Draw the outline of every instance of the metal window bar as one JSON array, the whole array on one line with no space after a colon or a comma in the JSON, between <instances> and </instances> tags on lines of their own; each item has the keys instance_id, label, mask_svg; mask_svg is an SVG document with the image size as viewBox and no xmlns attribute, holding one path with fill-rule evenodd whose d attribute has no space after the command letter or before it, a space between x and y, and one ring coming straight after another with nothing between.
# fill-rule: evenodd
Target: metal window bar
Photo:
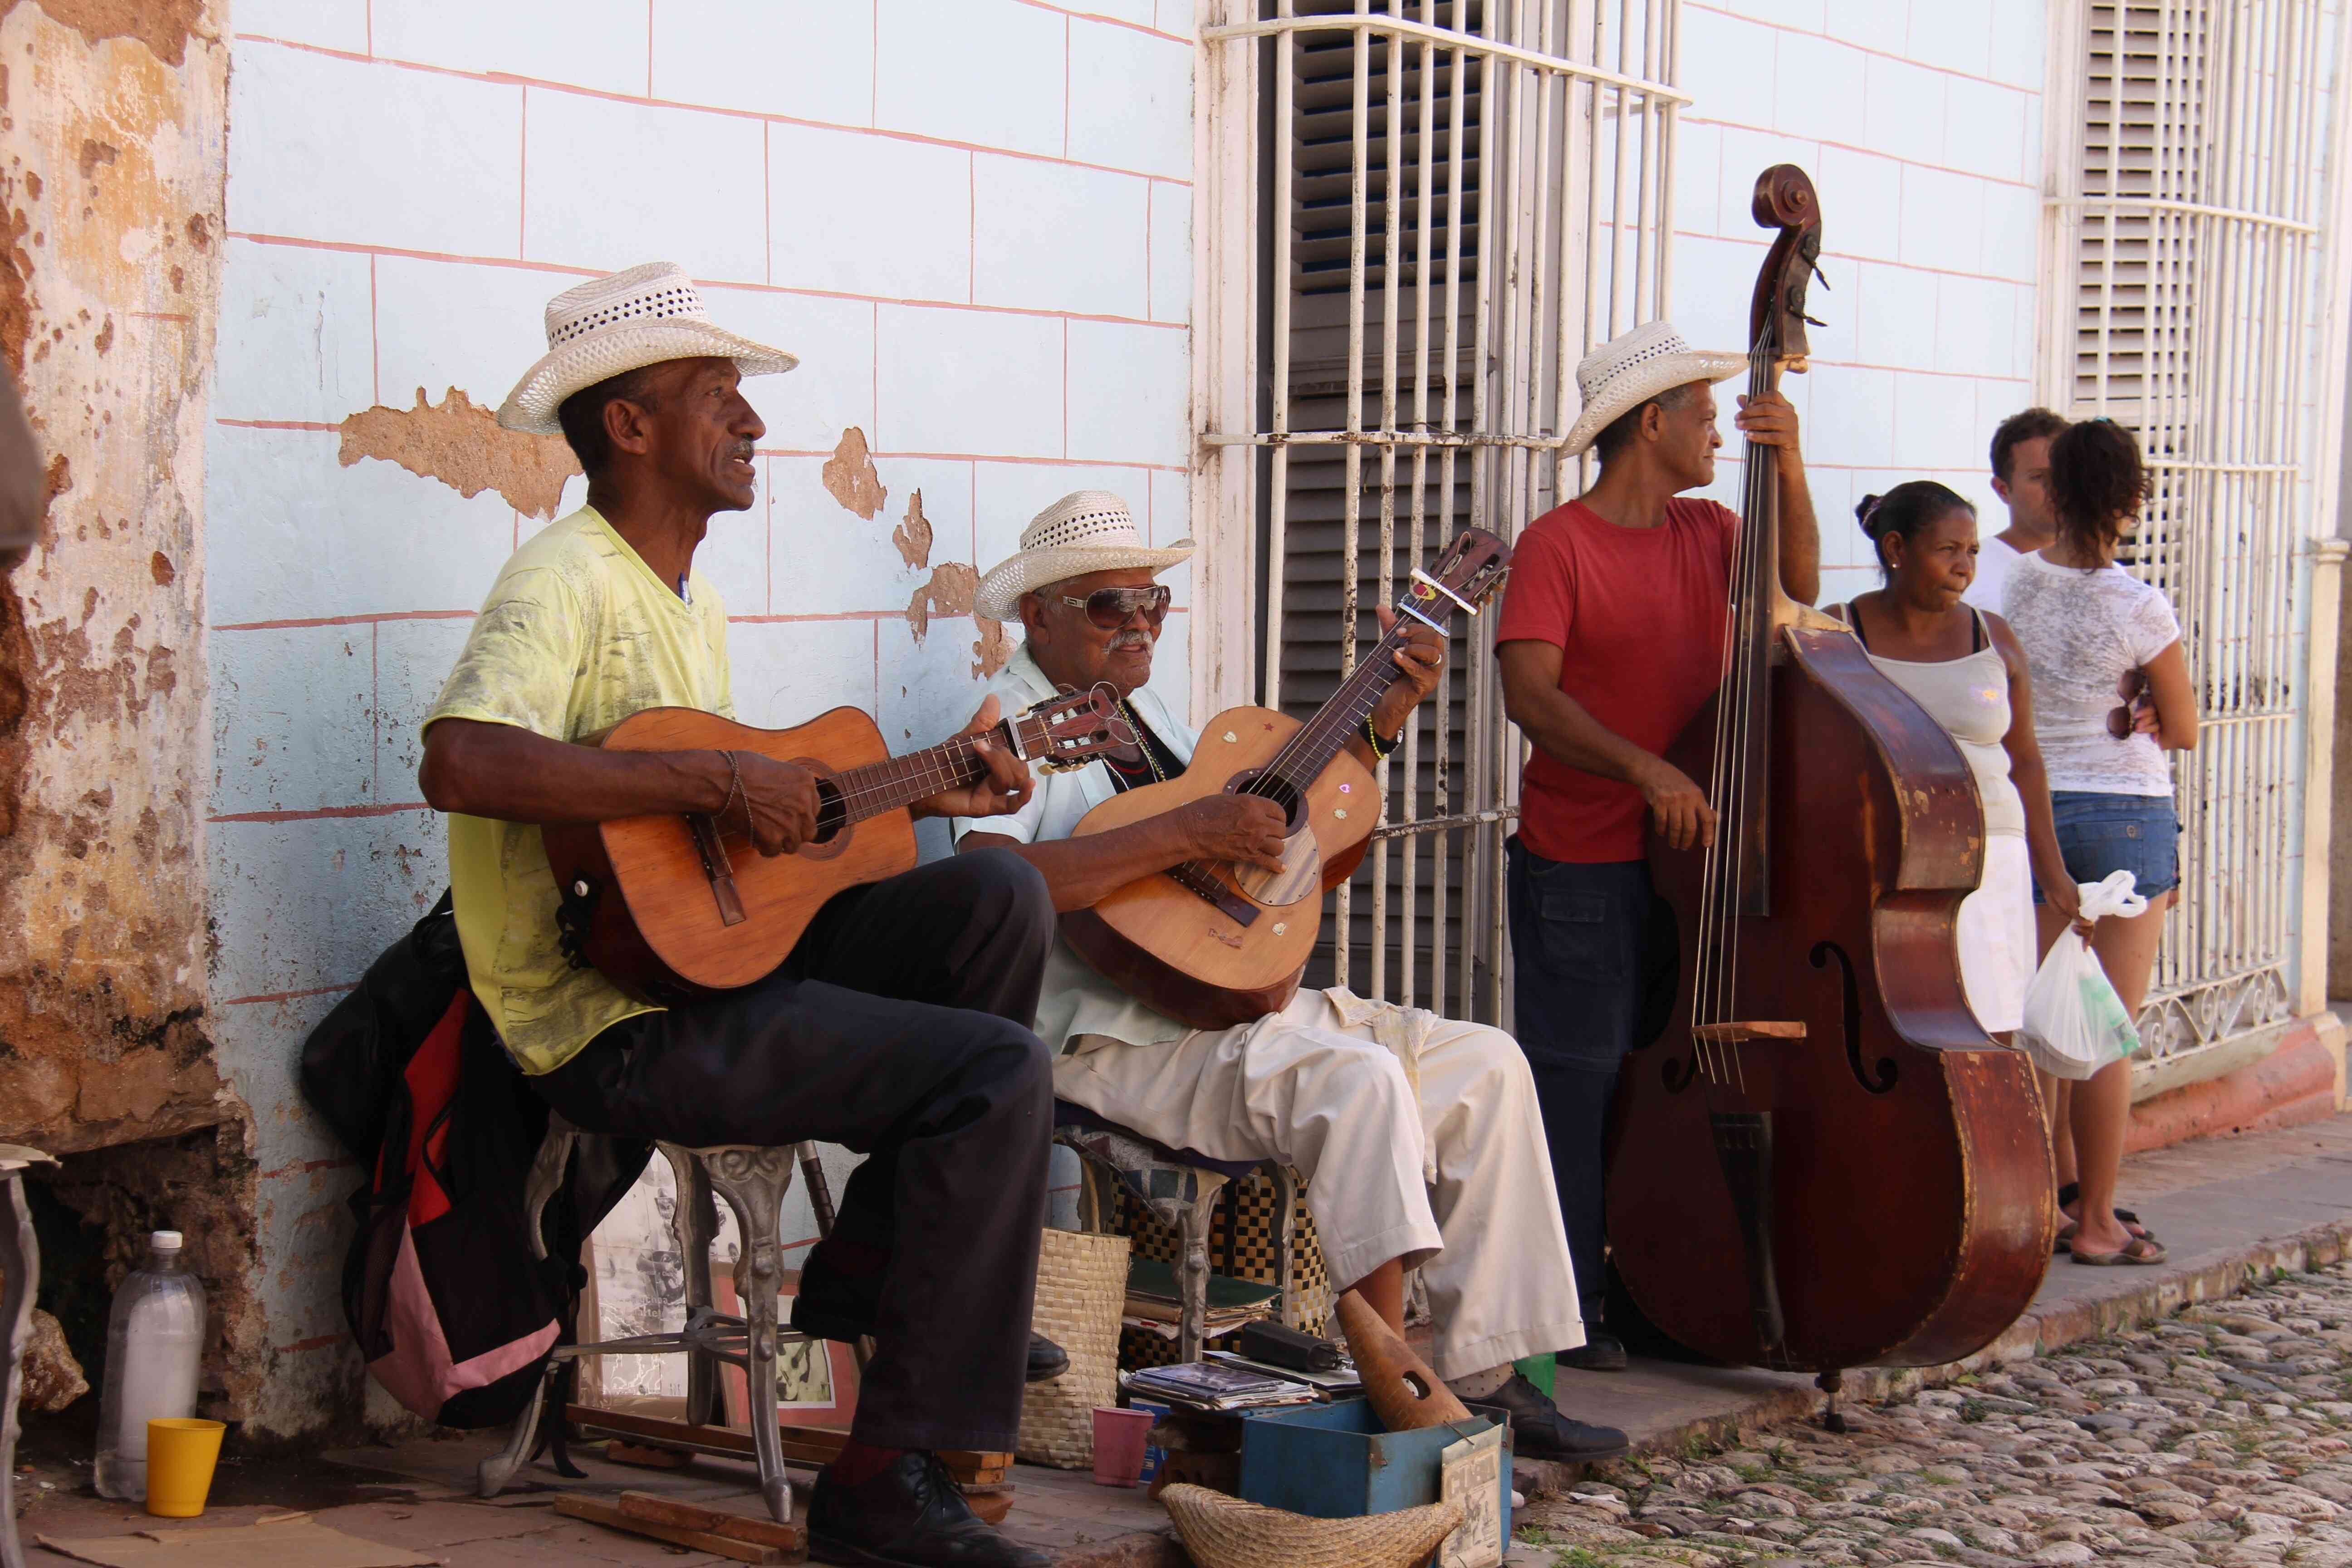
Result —
<instances>
[{"instance_id":1,"label":"metal window bar","mask_svg":"<svg viewBox=\"0 0 2352 1568\"><path fill-rule=\"evenodd\" d=\"M2200 748L2174 763L2182 825L2180 894L2171 910L2141 1029L2158 1057L2180 1057L2288 1017L2293 857L2299 819L2299 496L2313 434L2305 390L2313 274L2321 262L2323 0L2094 0L2081 44L2087 72L2080 188L2052 199L2076 265L2074 295L2059 305L2075 343L2072 412L2109 416L2136 429L2150 461L2152 489L2123 564L2166 591L2179 615L2206 726Z\"/></svg>"},{"instance_id":2,"label":"metal window bar","mask_svg":"<svg viewBox=\"0 0 2352 1568\"><path fill-rule=\"evenodd\" d=\"M1207 444L1265 449L1259 700L1304 717L1343 679L1375 630L1364 595L1389 603L1397 583L1468 522L1509 537L1574 491L1584 470L1559 449L1574 405L1562 383L1587 348L1660 311L1669 279L1672 161L1677 0L1262 0L1255 18L1205 28L1210 48L1265 49L1257 68L1272 78L1275 111L1259 168L1272 193L1265 303L1271 321L1263 428L1208 433ZM1501 711L1489 616L1457 630L1444 676L1379 773L1387 809L1363 870L1334 893L1312 982L1507 1022L1502 839L1515 816L1522 742Z\"/></svg>"}]
</instances>

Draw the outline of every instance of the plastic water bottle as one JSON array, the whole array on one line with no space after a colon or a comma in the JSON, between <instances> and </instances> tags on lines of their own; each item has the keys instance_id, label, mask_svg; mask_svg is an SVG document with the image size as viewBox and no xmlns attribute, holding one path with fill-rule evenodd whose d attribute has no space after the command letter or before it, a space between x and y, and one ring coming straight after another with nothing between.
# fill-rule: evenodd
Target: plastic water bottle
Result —
<instances>
[{"instance_id":1,"label":"plastic water bottle","mask_svg":"<svg viewBox=\"0 0 2352 1568\"><path fill-rule=\"evenodd\" d=\"M205 1299L200 1282L188 1271L179 1231L152 1232L145 1263L124 1279L111 1306L95 1466L95 1483L101 1496L143 1501L147 1489L147 1424L151 1419L194 1416L205 1323Z\"/></svg>"}]
</instances>

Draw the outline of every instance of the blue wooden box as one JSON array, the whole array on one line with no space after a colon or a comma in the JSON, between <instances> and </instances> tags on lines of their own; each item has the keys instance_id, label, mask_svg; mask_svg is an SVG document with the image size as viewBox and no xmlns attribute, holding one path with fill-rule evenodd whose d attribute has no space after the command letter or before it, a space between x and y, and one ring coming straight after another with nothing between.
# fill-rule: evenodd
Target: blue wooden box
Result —
<instances>
[{"instance_id":1,"label":"blue wooden box","mask_svg":"<svg viewBox=\"0 0 2352 1568\"><path fill-rule=\"evenodd\" d=\"M1313 1517L1341 1518L1391 1511L1441 1500L1440 1451L1493 1424L1486 1417L1475 1415L1471 1423L1405 1432L1386 1432L1368 1403L1360 1399L1247 1415L1244 1418L1240 1467L1240 1495L1246 1500ZM1511 1490L1510 1432L1504 1427L1499 1504L1505 1539L1508 1542Z\"/></svg>"}]
</instances>

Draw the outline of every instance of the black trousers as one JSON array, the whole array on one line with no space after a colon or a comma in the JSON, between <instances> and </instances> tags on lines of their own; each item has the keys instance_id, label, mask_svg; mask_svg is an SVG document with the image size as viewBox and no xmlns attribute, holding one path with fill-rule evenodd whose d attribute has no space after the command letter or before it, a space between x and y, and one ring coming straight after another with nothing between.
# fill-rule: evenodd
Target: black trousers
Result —
<instances>
[{"instance_id":1,"label":"black trousers","mask_svg":"<svg viewBox=\"0 0 2352 1568\"><path fill-rule=\"evenodd\" d=\"M853 1435L878 1447L1004 1451L1015 1447L1045 1194L1052 1118L1051 1058L1031 1029L1055 924L1044 878L1019 857L1001 848L955 857L830 900L783 966L767 980L712 1000L626 1020L606 1030L562 1068L531 1080L551 1105L583 1130L697 1145L830 1141L868 1155L844 1187L835 1231L805 1258L801 1291L868 1321L877 1346L861 1388Z\"/></svg>"},{"instance_id":2,"label":"black trousers","mask_svg":"<svg viewBox=\"0 0 2352 1568\"><path fill-rule=\"evenodd\" d=\"M1531 853L1515 835L1506 843L1507 910L1515 960L1514 1023L1534 1078L1584 1321L1591 1326L1601 1322L1605 1289L1605 1156L1610 1114L1625 1055L1662 1028L1674 998L1675 958L1671 923L1661 932L1656 916L1667 907L1654 898L1646 861L1580 864L1550 861Z\"/></svg>"}]
</instances>

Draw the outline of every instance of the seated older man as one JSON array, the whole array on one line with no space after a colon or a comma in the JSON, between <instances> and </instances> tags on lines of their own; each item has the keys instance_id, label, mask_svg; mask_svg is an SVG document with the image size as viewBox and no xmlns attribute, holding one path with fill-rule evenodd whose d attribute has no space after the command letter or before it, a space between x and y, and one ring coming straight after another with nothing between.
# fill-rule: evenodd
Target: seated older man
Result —
<instances>
[{"instance_id":1,"label":"seated older man","mask_svg":"<svg viewBox=\"0 0 2352 1568\"><path fill-rule=\"evenodd\" d=\"M1462 1395L1508 1408L1519 1454L1591 1459L1623 1451L1623 1433L1567 1419L1512 1363L1583 1342L1578 1299L1530 1073L1515 1042L1498 1030L1363 1000L1340 988L1301 993L1285 1010L1227 1030L1193 1030L1128 996L1057 941L1048 961L1036 1030L1055 1055L1056 1094L1160 1142L1228 1160L1282 1159L1305 1174L1330 1271L1401 1329L1403 1269L1420 1267L1436 1315L1435 1369ZM1134 753L1048 776L1017 811L954 823L961 852L1009 847L1042 871L1057 910L1084 909L1121 886L1196 858L1279 865L1285 818L1270 801L1216 795L1135 825L1074 839L1078 819L1113 794L1172 777L1186 769L1197 738L1145 687L1171 594L1154 577L1190 554L1189 544L1155 550L1141 543L1124 501L1104 491L1067 496L1031 522L1018 553L989 573L977 595L981 615L1024 623L1027 641L991 686L1007 704L1023 708L1066 686L1113 685L1138 735ZM1427 632L1397 655L1402 676L1371 716L1374 733L1393 738L1436 680L1444 643ZM1352 742L1366 765L1375 761L1368 736Z\"/></svg>"}]
</instances>

